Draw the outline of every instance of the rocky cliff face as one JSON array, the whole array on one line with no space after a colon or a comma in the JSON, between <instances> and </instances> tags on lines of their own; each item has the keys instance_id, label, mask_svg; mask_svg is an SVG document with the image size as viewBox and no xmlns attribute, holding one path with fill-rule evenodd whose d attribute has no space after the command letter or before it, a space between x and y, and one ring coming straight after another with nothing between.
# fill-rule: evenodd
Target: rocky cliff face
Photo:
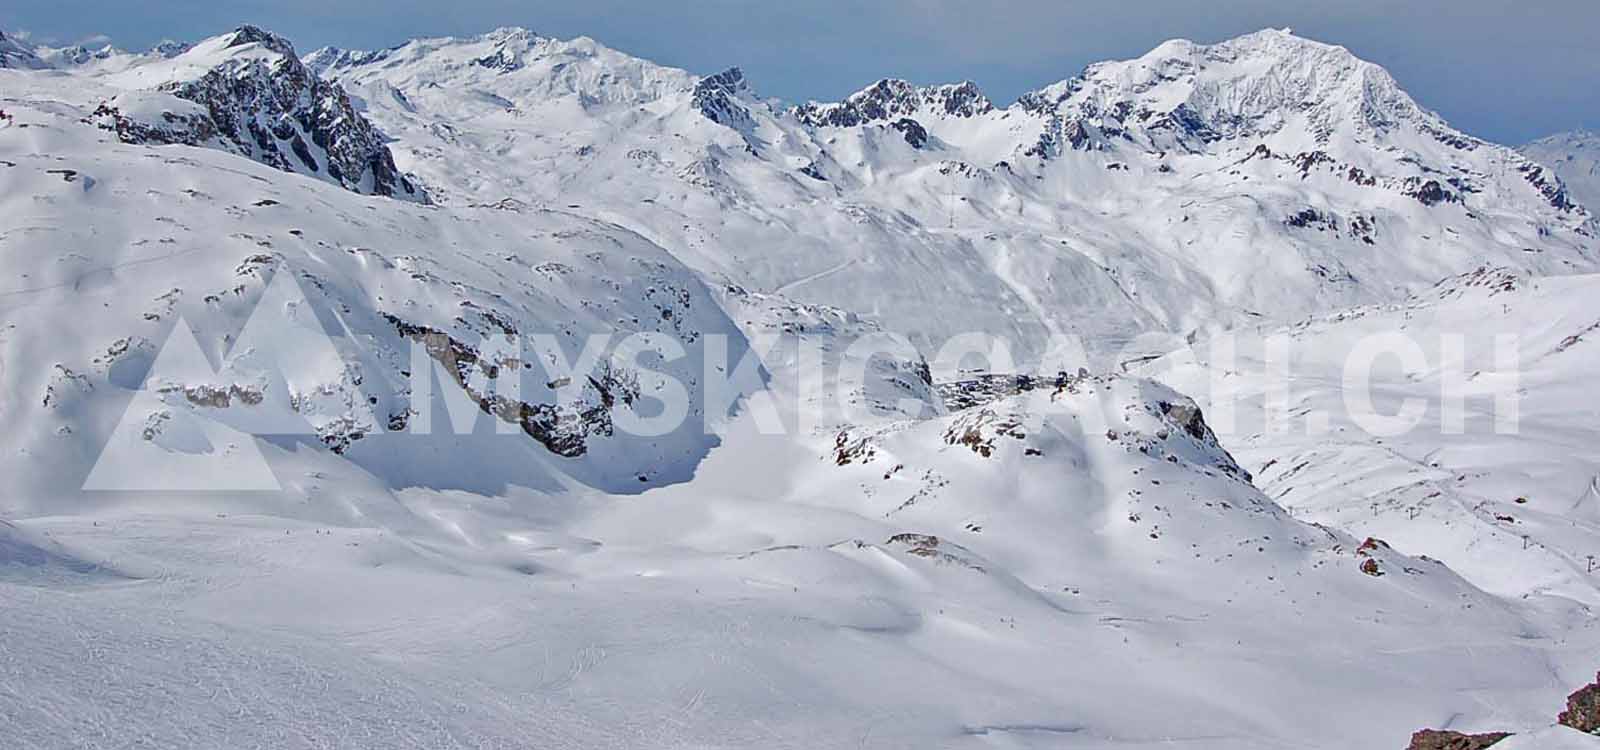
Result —
<instances>
[{"instance_id":1,"label":"rocky cliff face","mask_svg":"<svg viewBox=\"0 0 1600 750\"><path fill-rule=\"evenodd\" d=\"M746 130L755 126L754 119L739 100L739 95L749 92L742 70L735 67L703 79L695 85L692 103L704 116L714 122L739 130Z\"/></svg>"}]
</instances>

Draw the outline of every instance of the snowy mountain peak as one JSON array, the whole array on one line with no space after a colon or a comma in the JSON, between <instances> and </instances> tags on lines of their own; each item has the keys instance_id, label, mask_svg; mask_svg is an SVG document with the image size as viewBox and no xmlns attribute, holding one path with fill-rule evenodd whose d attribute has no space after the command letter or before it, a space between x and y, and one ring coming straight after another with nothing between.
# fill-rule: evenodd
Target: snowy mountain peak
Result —
<instances>
[{"instance_id":1,"label":"snowy mountain peak","mask_svg":"<svg viewBox=\"0 0 1600 750\"><path fill-rule=\"evenodd\" d=\"M958 83L926 87L920 90L925 106L936 107L942 110L946 115L958 117L969 117L993 110L994 106L973 81L963 81Z\"/></svg>"},{"instance_id":2,"label":"snowy mountain peak","mask_svg":"<svg viewBox=\"0 0 1600 750\"><path fill-rule=\"evenodd\" d=\"M107 60L125 53L110 45L106 45L92 49L82 44L58 48L40 47L36 52L41 60L54 67L65 67L86 65Z\"/></svg>"},{"instance_id":3,"label":"snowy mountain peak","mask_svg":"<svg viewBox=\"0 0 1600 750\"><path fill-rule=\"evenodd\" d=\"M1074 148L1087 148L1118 140L1132 140L1152 148L1196 150L1211 142L1241 138L1262 138L1288 132L1296 151L1331 142L1387 135L1405 122L1468 148L1476 142L1449 129L1442 120L1418 106L1382 67L1360 59L1344 48L1293 35L1288 30L1268 29L1210 45L1181 39L1165 42L1140 58L1091 64L1081 75L1021 97L1020 104L1032 113L1061 118Z\"/></svg>"},{"instance_id":4,"label":"snowy mountain peak","mask_svg":"<svg viewBox=\"0 0 1600 750\"><path fill-rule=\"evenodd\" d=\"M126 68L103 75L102 80L123 91L99 106L95 113L98 122L125 142L143 144L181 144L225 149L281 170L315 176L359 193L426 201L425 194L396 168L384 136L357 111L343 88L326 81L302 63L290 41L263 29L248 25L201 42L169 58L160 55L138 56Z\"/></svg>"},{"instance_id":5,"label":"snowy mountain peak","mask_svg":"<svg viewBox=\"0 0 1600 750\"><path fill-rule=\"evenodd\" d=\"M377 52L358 52L334 49L319 50L307 57L308 67L357 90L374 81L383 80L383 86L405 90L412 106L423 106L437 96L439 105L454 107L467 102L474 108L500 112L538 108L555 100L574 102L587 111L616 104L631 106L656 101L668 95L690 93L699 78L685 71L663 66L619 52L584 36L566 41L539 36L525 29L503 28L476 36L414 39L393 48ZM472 91L473 95L445 104L452 91Z\"/></svg>"},{"instance_id":6,"label":"snowy mountain peak","mask_svg":"<svg viewBox=\"0 0 1600 750\"><path fill-rule=\"evenodd\" d=\"M837 103L808 102L793 109L795 116L806 124L815 127L852 127L869 123L891 121L920 115L938 117L967 118L993 110L993 105L972 81L924 87L918 87L902 79L885 78Z\"/></svg>"},{"instance_id":7,"label":"snowy mountain peak","mask_svg":"<svg viewBox=\"0 0 1600 750\"><path fill-rule=\"evenodd\" d=\"M510 42L526 44L531 44L542 39L537 33L527 28L516 26L503 26L481 35L480 39L498 42Z\"/></svg>"},{"instance_id":8,"label":"snowy mountain peak","mask_svg":"<svg viewBox=\"0 0 1600 750\"><path fill-rule=\"evenodd\" d=\"M160 42L150 49L150 54L164 58L170 58L182 54L192 48L193 44L168 39Z\"/></svg>"},{"instance_id":9,"label":"snowy mountain peak","mask_svg":"<svg viewBox=\"0 0 1600 750\"><path fill-rule=\"evenodd\" d=\"M318 49L302 57L302 63L309 69L321 77L339 69L351 67L381 60L390 51L386 50L374 51L348 50L330 46Z\"/></svg>"},{"instance_id":10,"label":"snowy mountain peak","mask_svg":"<svg viewBox=\"0 0 1600 750\"><path fill-rule=\"evenodd\" d=\"M227 36L228 41L226 46L230 48L257 45L261 47L286 56L292 56L298 59L292 44L287 39L258 27L250 25L243 25Z\"/></svg>"}]
</instances>

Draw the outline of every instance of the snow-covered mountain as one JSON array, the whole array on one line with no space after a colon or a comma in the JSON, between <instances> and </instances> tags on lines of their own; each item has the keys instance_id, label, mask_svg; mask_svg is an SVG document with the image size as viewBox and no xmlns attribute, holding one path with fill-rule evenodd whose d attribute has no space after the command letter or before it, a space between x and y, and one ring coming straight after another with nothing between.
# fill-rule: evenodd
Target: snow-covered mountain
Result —
<instances>
[{"instance_id":1,"label":"snow-covered mountain","mask_svg":"<svg viewBox=\"0 0 1600 750\"><path fill-rule=\"evenodd\" d=\"M887 78L838 103L769 102L737 68L704 77L628 56L585 38L560 41L515 28L370 52L323 49L299 59L287 39L248 26L208 40L143 52L14 49L0 78L0 488L0 619L6 675L29 691L0 690L0 746L739 746L1399 747L1417 727L1547 732L1551 707L1594 673L1596 587L1580 563L1592 541L1585 385L1597 225L1551 171L1511 150L1462 135L1410 99L1384 71L1338 48L1272 30L1213 45L1170 41L1140 59L1102 64L1001 107L969 83L923 86ZM1186 352L1079 371L1029 368L1075 334L1094 353L1115 353L1143 333L1185 334L1196 350L1223 330L1278 330L1301 340L1308 400L1329 399L1336 352L1374 327L1525 333L1528 438L1367 440L1349 430L1308 442L1215 429L1213 378L1253 395L1258 383ZM935 356L947 338L967 330L1007 338L1021 363L998 374ZM671 385L685 385L685 419L660 432L637 427L672 404ZM1423 373L1384 380L1386 399L1436 385Z\"/></svg>"},{"instance_id":2,"label":"snow-covered mountain","mask_svg":"<svg viewBox=\"0 0 1600 750\"><path fill-rule=\"evenodd\" d=\"M384 136L356 110L344 92L307 69L289 41L260 29L247 26L192 46L166 45L138 55L107 48L92 52L81 48L45 49L39 65L48 60L93 88L78 98L100 97L92 117L126 143L201 145L231 151L281 170L309 174L357 192L426 201L426 195L396 168Z\"/></svg>"},{"instance_id":3,"label":"snow-covered mountain","mask_svg":"<svg viewBox=\"0 0 1600 750\"><path fill-rule=\"evenodd\" d=\"M1103 64L998 109L970 84L924 87L886 79L838 103L782 108L760 99L737 70L702 79L620 54L586 39L560 42L517 29L474 38L423 40L377 53L318 52L311 64L362 97L368 115L395 139L396 158L442 200L483 203L508 197L554 206L576 205L652 237L698 270L812 302L871 312L892 328L931 344L967 329L1006 334L1025 357L1040 355L1050 334L1077 334L1107 350L1145 331L1186 332L1208 326L1394 299L1484 261L1546 273L1592 270L1598 257L1594 223L1548 171L1512 151L1459 133L1407 97L1383 70L1338 48L1272 30L1215 45L1171 42L1136 60ZM975 311L972 297L998 301Z\"/></svg>"},{"instance_id":4,"label":"snow-covered mountain","mask_svg":"<svg viewBox=\"0 0 1600 750\"><path fill-rule=\"evenodd\" d=\"M89 102L73 107L56 100L58 77L15 77L5 81L4 196L6 271L4 345L7 433L8 511L39 511L78 493L105 445L128 448L129 466L217 438L207 425L219 421L226 434L283 432L308 436L401 487L417 481L437 487L448 472L430 464L443 448L424 439L389 445L384 433L402 433L428 407L411 404L412 341L424 342L452 388L461 388L476 406L512 424L529 442L489 441L514 452L489 454L504 462L448 481L479 488L547 484L552 471L618 490L684 479L711 444L695 400L692 425L640 442L612 430L612 410L639 397L640 380L623 370L586 376L551 374L517 393L496 388L496 373L520 355L484 348L498 335L663 333L672 335L692 356L666 368L688 383L702 378L699 348L709 334L731 337L729 356L738 361L744 340L700 281L665 251L620 227L564 213L499 207L442 212L402 201L366 198L335 185L273 170L225 151L124 141L94 126ZM164 379L159 355L177 342L205 353L204 369ZM164 383L159 399L129 401L145 379ZM294 353L294 330L311 331L312 355ZM129 422L144 426L126 439L118 431ZM11 364L47 361L40 369ZM272 351L290 360L273 365ZM74 336L56 336L68 324Z\"/></svg>"},{"instance_id":5,"label":"snow-covered mountain","mask_svg":"<svg viewBox=\"0 0 1600 750\"><path fill-rule=\"evenodd\" d=\"M1573 198L1586 207L1600 206L1600 135L1590 131L1579 130L1553 135L1525 145L1519 150L1526 156L1550 167L1566 185Z\"/></svg>"},{"instance_id":6,"label":"snow-covered mountain","mask_svg":"<svg viewBox=\"0 0 1600 750\"><path fill-rule=\"evenodd\" d=\"M21 69L41 69L47 66L30 46L19 40L0 31L0 68Z\"/></svg>"}]
</instances>

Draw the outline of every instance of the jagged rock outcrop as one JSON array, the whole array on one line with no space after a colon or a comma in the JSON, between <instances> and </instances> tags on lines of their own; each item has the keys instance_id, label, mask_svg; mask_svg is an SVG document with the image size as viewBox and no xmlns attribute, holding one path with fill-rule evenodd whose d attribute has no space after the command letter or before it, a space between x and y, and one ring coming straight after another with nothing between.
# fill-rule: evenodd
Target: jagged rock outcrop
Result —
<instances>
[{"instance_id":1,"label":"jagged rock outcrop","mask_svg":"<svg viewBox=\"0 0 1600 750\"><path fill-rule=\"evenodd\" d=\"M739 94L749 90L741 68L734 67L703 79L695 85L691 104L708 119L716 123L741 131L754 127L754 121L750 114L738 100Z\"/></svg>"},{"instance_id":2,"label":"jagged rock outcrop","mask_svg":"<svg viewBox=\"0 0 1600 750\"><path fill-rule=\"evenodd\" d=\"M906 81L898 79L883 79L837 103L823 103L811 102L795 107L793 113L801 122L813 127L853 127L869 123L902 120L920 115L942 117L971 117L991 111L995 107L972 82L966 82L919 88Z\"/></svg>"},{"instance_id":3,"label":"jagged rock outcrop","mask_svg":"<svg viewBox=\"0 0 1600 750\"><path fill-rule=\"evenodd\" d=\"M890 127L901 133L908 145L917 149L922 149L927 145L929 136L925 128L915 120L910 118L902 118L892 123Z\"/></svg>"},{"instance_id":4,"label":"jagged rock outcrop","mask_svg":"<svg viewBox=\"0 0 1600 750\"><path fill-rule=\"evenodd\" d=\"M1412 736L1408 750L1482 750L1498 743L1511 735L1507 733L1497 732L1478 734L1466 734L1454 731L1425 729L1417 732Z\"/></svg>"},{"instance_id":5,"label":"jagged rock outcrop","mask_svg":"<svg viewBox=\"0 0 1600 750\"><path fill-rule=\"evenodd\" d=\"M504 374L518 376L522 363L512 358L485 352L442 331L405 322L396 316L385 314L386 318L399 334L424 346L428 355L437 362L473 400L483 412L516 426L556 455L571 458L587 454L589 438L613 435L612 408L619 403L631 404L640 394L636 375L604 363L597 372L586 376L582 396L569 403L532 403L494 391L492 385ZM481 383L490 383L488 390Z\"/></svg>"},{"instance_id":6,"label":"jagged rock outcrop","mask_svg":"<svg viewBox=\"0 0 1600 750\"><path fill-rule=\"evenodd\" d=\"M199 78L168 81L158 91L200 106L201 110L177 111L174 107L149 106L150 95L138 91L103 104L96 113L104 127L117 133L119 139L131 143L209 146L229 150L280 170L316 176L356 192L426 202L426 194L397 169L382 133L359 113L343 89L319 77L299 60L290 42L256 27L244 26L229 35L208 41L186 54L213 65Z\"/></svg>"},{"instance_id":7,"label":"jagged rock outcrop","mask_svg":"<svg viewBox=\"0 0 1600 750\"><path fill-rule=\"evenodd\" d=\"M1586 733L1600 734L1600 674L1597 674L1596 681L1574 692L1568 697L1566 709L1559 714L1558 723Z\"/></svg>"}]
</instances>

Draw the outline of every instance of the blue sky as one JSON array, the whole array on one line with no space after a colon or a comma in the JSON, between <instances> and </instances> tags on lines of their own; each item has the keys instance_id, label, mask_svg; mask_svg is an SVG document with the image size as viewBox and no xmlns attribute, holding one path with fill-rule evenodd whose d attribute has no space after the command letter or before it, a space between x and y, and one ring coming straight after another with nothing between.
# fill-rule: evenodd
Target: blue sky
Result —
<instances>
[{"instance_id":1,"label":"blue sky","mask_svg":"<svg viewBox=\"0 0 1600 750\"><path fill-rule=\"evenodd\" d=\"M1339 44L1389 68L1411 94L1469 133L1514 144L1556 131L1600 125L1600 0L1327 0L1315 3L1257 0L1206 3L1187 0L992 0L988 2L925 0L762 2L755 0L683 0L677 3L613 0L5 0L0 29L27 31L35 41L70 42L106 38L125 48L144 48L164 38L189 40L212 35L249 21L290 37L303 52L327 44L350 48L382 48L415 36L474 34L502 25L520 25L553 37L587 35L631 54L704 73L740 64L761 93L790 100L836 99L886 75L924 83L971 78L998 102L1071 75L1095 60L1137 56L1168 37L1213 41L1266 27L1291 27L1302 35Z\"/></svg>"}]
</instances>

